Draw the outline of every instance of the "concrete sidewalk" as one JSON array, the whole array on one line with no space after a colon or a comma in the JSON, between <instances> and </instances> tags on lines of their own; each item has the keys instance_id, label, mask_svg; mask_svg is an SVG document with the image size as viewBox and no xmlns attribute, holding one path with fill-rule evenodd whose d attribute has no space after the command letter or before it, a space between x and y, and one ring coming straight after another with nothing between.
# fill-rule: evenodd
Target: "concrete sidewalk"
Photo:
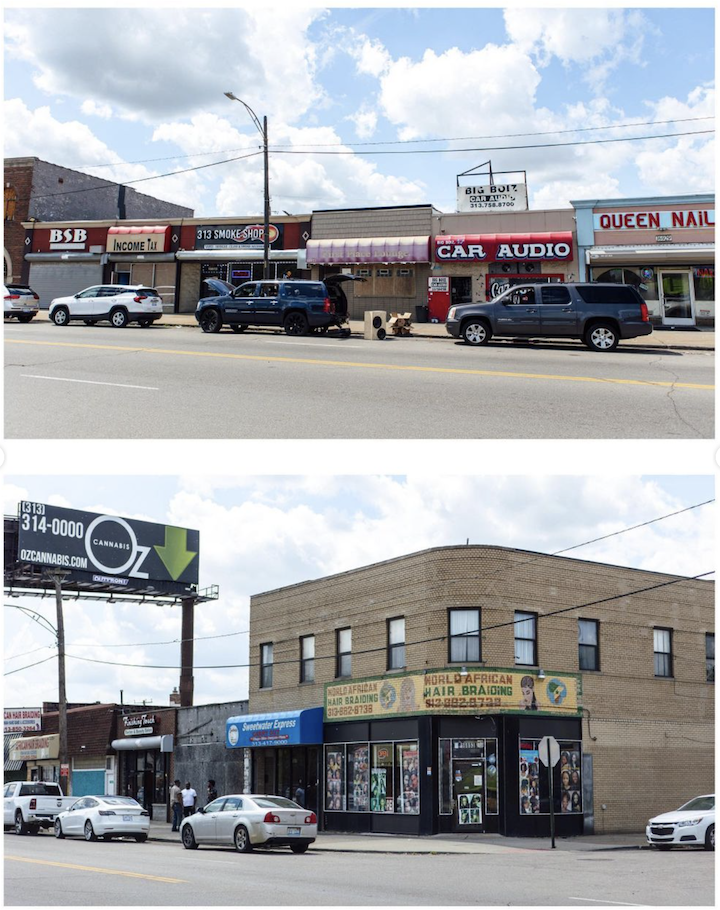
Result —
<instances>
[{"instance_id":1,"label":"concrete sidewalk","mask_svg":"<svg viewBox=\"0 0 720 910\"><path fill-rule=\"evenodd\" d=\"M686 330L668 330L657 327L651 335L640 338L621 341L620 347L632 346L647 349L694 350L715 351L714 329ZM413 338L442 338L453 344L455 340L447 333L444 323L413 323L410 336L396 336L388 335L388 339L405 344ZM193 313L182 314L164 313L162 318L153 328L190 327L200 330ZM561 339L517 339L498 339L502 344L531 344L535 345L568 343ZM362 320L354 319L348 321L352 336L362 338L364 333L364 324ZM283 333L281 328L265 328L253 326L250 331L254 333ZM39 321L48 321L47 310L42 310L35 319ZM337 330L330 330L330 338ZM575 345L580 343L574 340L569 343Z\"/></svg>"},{"instance_id":2,"label":"concrete sidewalk","mask_svg":"<svg viewBox=\"0 0 720 910\"><path fill-rule=\"evenodd\" d=\"M491 854L495 853L552 851L550 838L519 838L505 837L495 834L445 834L422 837L374 834L350 834L321 832L311 849L316 851L350 853L425 854ZM618 834L614 835L596 835L568 838L556 838L556 850L585 852L649 848L643 834ZM150 840L181 844L179 833L172 832L170 823L154 819L151 823Z\"/></svg>"}]
</instances>

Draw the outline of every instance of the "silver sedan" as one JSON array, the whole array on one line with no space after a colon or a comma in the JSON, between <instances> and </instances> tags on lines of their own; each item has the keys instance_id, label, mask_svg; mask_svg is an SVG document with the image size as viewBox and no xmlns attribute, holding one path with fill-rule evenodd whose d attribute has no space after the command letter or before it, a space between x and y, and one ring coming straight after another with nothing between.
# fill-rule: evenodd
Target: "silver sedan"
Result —
<instances>
[{"instance_id":1,"label":"silver sedan","mask_svg":"<svg viewBox=\"0 0 720 910\"><path fill-rule=\"evenodd\" d=\"M287 846L295 853L304 853L317 836L317 819L315 813L286 798L269 795L242 794L222 796L182 821L181 838L185 849L195 849L201 844L233 845L240 853L250 852L254 847Z\"/></svg>"},{"instance_id":2,"label":"silver sedan","mask_svg":"<svg viewBox=\"0 0 720 910\"><path fill-rule=\"evenodd\" d=\"M55 818L54 833L57 838L63 838L67 835L79 835L92 842L98 838L109 839L116 837L130 836L140 843L147 840L150 827L149 813L134 798L118 796L86 796L79 799Z\"/></svg>"}]
</instances>

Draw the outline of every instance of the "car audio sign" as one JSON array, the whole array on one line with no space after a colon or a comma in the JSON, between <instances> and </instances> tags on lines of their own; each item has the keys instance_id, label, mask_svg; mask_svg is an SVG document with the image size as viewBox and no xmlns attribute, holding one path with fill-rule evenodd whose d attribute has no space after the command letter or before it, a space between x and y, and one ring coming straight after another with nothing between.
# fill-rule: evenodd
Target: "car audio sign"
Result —
<instances>
[{"instance_id":1,"label":"car audio sign","mask_svg":"<svg viewBox=\"0 0 720 910\"><path fill-rule=\"evenodd\" d=\"M149 582L163 583L198 584L199 531L106 515L85 512L39 503L22 501L19 506L18 560L22 562L50 566L91 575L94 582L125 585L130 589Z\"/></svg>"}]
</instances>

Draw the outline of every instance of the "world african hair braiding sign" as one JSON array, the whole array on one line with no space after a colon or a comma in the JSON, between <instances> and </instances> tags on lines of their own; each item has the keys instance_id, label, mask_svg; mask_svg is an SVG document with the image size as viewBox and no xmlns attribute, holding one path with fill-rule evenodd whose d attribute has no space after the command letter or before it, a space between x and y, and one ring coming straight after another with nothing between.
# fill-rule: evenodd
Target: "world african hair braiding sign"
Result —
<instances>
[{"instance_id":1,"label":"world african hair braiding sign","mask_svg":"<svg viewBox=\"0 0 720 910\"><path fill-rule=\"evenodd\" d=\"M325 688L325 721L333 721L421 714L463 714L526 713L562 716L579 716L581 712L580 698L582 694L580 674L547 674L542 679L536 671L525 672L514 669L468 667L466 672L445 669L382 677L327 684Z\"/></svg>"}]
</instances>

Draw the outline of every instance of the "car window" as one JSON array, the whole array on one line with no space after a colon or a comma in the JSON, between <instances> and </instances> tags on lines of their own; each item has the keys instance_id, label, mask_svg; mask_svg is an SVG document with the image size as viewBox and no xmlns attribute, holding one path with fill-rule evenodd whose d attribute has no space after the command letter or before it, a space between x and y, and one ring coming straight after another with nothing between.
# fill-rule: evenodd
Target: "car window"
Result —
<instances>
[{"instance_id":1,"label":"car window","mask_svg":"<svg viewBox=\"0 0 720 910\"><path fill-rule=\"evenodd\" d=\"M215 800L206 806L204 810L206 813L217 812L221 811L224 802L226 797L222 797Z\"/></svg>"},{"instance_id":2,"label":"car window","mask_svg":"<svg viewBox=\"0 0 720 910\"><path fill-rule=\"evenodd\" d=\"M97 800L93 798L89 797L87 797L85 803L86 803L85 808L93 808L98 806L99 804Z\"/></svg>"},{"instance_id":3,"label":"car window","mask_svg":"<svg viewBox=\"0 0 720 910\"><path fill-rule=\"evenodd\" d=\"M576 286L578 294L585 302L590 304L639 305L643 300L635 289L626 285L609 286L603 285L584 284Z\"/></svg>"},{"instance_id":4,"label":"car window","mask_svg":"<svg viewBox=\"0 0 720 910\"><path fill-rule=\"evenodd\" d=\"M316 284L307 284L302 286L301 295L315 299L319 298L322 299L329 295L328 294L327 290L323 284L318 283Z\"/></svg>"},{"instance_id":5,"label":"car window","mask_svg":"<svg viewBox=\"0 0 720 910\"><path fill-rule=\"evenodd\" d=\"M265 808L302 808L296 803L288 799L281 797L267 796L269 797L256 797L254 801L258 807Z\"/></svg>"},{"instance_id":6,"label":"car window","mask_svg":"<svg viewBox=\"0 0 720 910\"><path fill-rule=\"evenodd\" d=\"M697 797L681 807L678 811L706 811L714 809L714 796Z\"/></svg>"},{"instance_id":7,"label":"car window","mask_svg":"<svg viewBox=\"0 0 720 910\"><path fill-rule=\"evenodd\" d=\"M156 296L154 297L160 296L156 289L145 287L137 289L137 295L147 297Z\"/></svg>"},{"instance_id":8,"label":"car window","mask_svg":"<svg viewBox=\"0 0 720 910\"><path fill-rule=\"evenodd\" d=\"M93 287L84 290L76 295L79 298L83 298L94 297L98 296L98 292L100 291L100 287Z\"/></svg>"},{"instance_id":9,"label":"car window","mask_svg":"<svg viewBox=\"0 0 720 910\"><path fill-rule=\"evenodd\" d=\"M6 785L4 791L4 798L9 797L14 787L14 783L11 783Z\"/></svg>"},{"instance_id":10,"label":"car window","mask_svg":"<svg viewBox=\"0 0 720 910\"><path fill-rule=\"evenodd\" d=\"M33 782L31 783L23 784L20 789L19 796L59 796L57 786L55 783L47 785L41 782Z\"/></svg>"},{"instance_id":11,"label":"car window","mask_svg":"<svg viewBox=\"0 0 720 910\"><path fill-rule=\"evenodd\" d=\"M139 804L134 798L128 797L121 797L105 796L102 802L108 805L129 806L137 807Z\"/></svg>"},{"instance_id":12,"label":"car window","mask_svg":"<svg viewBox=\"0 0 720 910\"><path fill-rule=\"evenodd\" d=\"M239 298L251 297L255 296L256 283L247 283L240 286L235 292L233 296Z\"/></svg>"},{"instance_id":13,"label":"car window","mask_svg":"<svg viewBox=\"0 0 720 910\"><path fill-rule=\"evenodd\" d=\"M243 808L242 801L239 797L230 797L226 799L222 812L235 811Z\"/></svg>"},{"instance_id":14,"label":"car window","mask_svg":"<svg viewBox=\"0 0 720 910\"><path fill-rule=\"evenodd\" d=\"M541 303L546 305L555 304L560 305L570 303L570 294L568 289L560 285L549 285L540 287L540 293Z\"/></svg>"},{"instance_id":15,"label":"car window","mask_svg":"<svg viewBox=\"0 0 720 910\"><path fill-rule=\"evenodd\" d=\"M526 305L535 303L535 298L534 287L518 287L513 289L509 295L505 297L503 302L515 305Z\"/></svg>"},{"instance_id":16,"label":"car window","mask_svg":"<svg viewBox=\"0 0 720 910\"><path fill-rule=\"evenodd\" d=\"M100 288L96 296L102 298L113 296L115 296L125 291L114 287L106 286Z\"/></svg>"},{"instance_id":17,"label":"car window","mask_svg":"<svg viewBox=\"0 0 720 910\"><path fill-rule=\"evenodd\" d=\"M279 292L278 284L265 284L261 285L260 290L260 296L265 297L277 297Z\"/></svg>"},{"instance_id":18,"label":"car window","mask_svg":"<svg viewBox=\"0 0 720 910\"><path fill-rule=\"evenodd\" d=\"M71 810L80 810L88 807L88 798L81 798L71 805Z\"/></svg>"}]
</instances>

